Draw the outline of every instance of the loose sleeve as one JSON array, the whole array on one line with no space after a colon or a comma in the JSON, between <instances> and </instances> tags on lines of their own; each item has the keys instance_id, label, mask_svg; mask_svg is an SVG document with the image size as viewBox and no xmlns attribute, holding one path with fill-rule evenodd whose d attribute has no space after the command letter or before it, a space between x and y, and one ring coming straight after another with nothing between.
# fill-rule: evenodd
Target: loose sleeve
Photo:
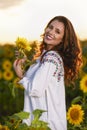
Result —
<instances>
[{"instance_id":1,"label":"loose sleeve","mask_svg":"<svg viewBox=\"0 0 87 130\"><path fill-rule=\"evenodd\" d=\"M32 83L32 87L31 91L29 95L32 96L41 97L44 93L46 89L49 85L49 83L52 77L56 78L55 79L55 80L59 80L58 79L62 73L61 66L62 61L60 56L55 52L53 51L51 51L47 53L43 58L43 60L40 66L36 72L33 79Z\"/></svg>"}]
</instances>

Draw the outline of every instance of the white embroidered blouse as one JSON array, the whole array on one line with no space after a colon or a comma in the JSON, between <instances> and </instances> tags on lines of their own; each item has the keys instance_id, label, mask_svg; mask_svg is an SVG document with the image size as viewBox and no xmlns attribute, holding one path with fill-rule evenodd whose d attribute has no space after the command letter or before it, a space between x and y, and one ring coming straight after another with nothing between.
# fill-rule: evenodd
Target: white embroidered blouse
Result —
<instances>
[{"instance_id":1,"label":"white embroidered blouse","mask_svg":"<svg viewBox=\"0 0 87 130\"><path fill-rule=\"evenodd\" d=\"M67 130L66 112L65 98L65 94L64 77L64 72L63 63L62 59L59 54L54 51L48 51L44 56L42 61L41 63L39 58L36 63L29 68L25 76L20 82L24 87L25 88L24 103L24 111L31 113L32 113L33 110L38 109L46 110L48 112L44 112L41 117L40 119L49 123L49 128L50 126L51 130ZM30 124L32 119L32 115L29 119L24 120L25 123Z\"/></svg>"}]
</instances>

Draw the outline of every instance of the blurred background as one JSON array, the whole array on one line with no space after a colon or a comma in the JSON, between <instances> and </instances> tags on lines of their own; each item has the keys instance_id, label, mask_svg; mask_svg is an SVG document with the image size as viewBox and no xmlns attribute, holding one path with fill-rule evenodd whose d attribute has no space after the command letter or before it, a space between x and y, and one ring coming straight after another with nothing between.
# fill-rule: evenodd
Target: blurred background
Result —
<instances>
[{"instance_id":1,"label":"blurred background","mask_svg":"<svg viewBox=\"0 0 87 130\"><path fill-rule=\"evenodd\" d=\"M87 75L87 18L86 14L87 10L87 0L60 0L62 1L56 0L36 0L38 1L32 0L14 0L16 1L10 0L0 0L0 122L3 122L3 118L6 116L11 115L16 112L23 110L24 95L24 91L23 87L18 84L17 85L18 79L19 80L14 71L13 67L13 63L15 59L15 55L14 53L16 48L15 46L15 42L17 38L18 37L22 37L28 40L29 44L30 45L32 49L31 50L28 54L28 59L29 57L30 61L35 53L35 50L36 46L40 40L40 36L43 32L46 25L51 18L57 15L63 15L67 17L72 23L74 27L81 44L82 50L83 60L83 64L82 68L79 73L79 77L75 82L74 88L73 86L66 87L66 99L67 109L71 106L71 101L76 97L84 95L80 89L80 82L82 78ZM86 82L86 88L87 86L87 80ZM86 101L86 105L87 107L87 103Z\"/></svg>"}]
</instances>

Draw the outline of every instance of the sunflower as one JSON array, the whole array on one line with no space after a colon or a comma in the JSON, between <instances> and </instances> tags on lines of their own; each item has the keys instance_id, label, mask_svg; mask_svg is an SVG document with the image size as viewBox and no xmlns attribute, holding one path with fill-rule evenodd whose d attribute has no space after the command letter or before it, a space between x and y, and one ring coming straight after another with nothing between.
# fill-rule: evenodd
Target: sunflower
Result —
<instances>
[{"instance_id":1,"label":"sunflower","mask_svg":"<svg viewBox=\"0 0 87 130\"><path fill-rule=\"evenodd\" d=\"M86 75L81 79L80 84L80 89L85 93L87 93L87 75Z\"/></svg>"},{"instance_id":2,"label":"sunflower","mask_svg":"<svg viewBox=\"0 0 87 130\"><path fill-rule=\"evenodd\" d=\"M0 130L11 130L7 127L9 126L4 126L0 124Z\"/></svg>"},{"instance_id":3,"label":"sunflower","mask_svg":"<svg viewBox=\"0 0 87 130\"><path fill-rule=\"evenodd\" d=\"M84 115L84 111L83 111L81 106L78 104L74 104L76 105L72 105L68 110L67 115L67 120L68 120L70 124L77 125L79 125L82 121L83 123Z\"/></svg>"},{"instance_id":4,"label":"sunflower","mask_svg":"<svg viewBox=\"0 0 87 130\"><path fill-rule=\"evenodd\" d=\"M27 39L23 38L19 38L19 36L16 41L16 45L18 49L30 51L31 49L31 47L30 47L28 42Z\"/></svg>"},{"instance_id":5,"label":"sunflower","mask_svg":"<svg viewBox=\"0 0 87 130\"><path fill-rule=\"evenodd\" d=\"M12 65L12 64L9 60L5 60L2 65L3 69L6 70L11 69Z\"/></svg>"},{"instance_id":6,"label":"sunflower","mask_svg":"<svg viewBox=\"0 0 87 130\"><path fill-rule=\"evenodd\" d=\"M26 41L28 40L24 38L20 38L18 37L16 41L16 46L19 52L18 58L20 58L20 59L24 57L26 57L27 59L26 52L26 51L30 51L31 49L31 48L28 41Z\"/></svg>"},{"instance_id":7,"label":"sunflower","mask_svg":"<svg viewBox=\"0 0 87 130\"><path fill-rule=\"evenodd\" d=\"M24 89L22 85L18 83L20 79L20 77L19 79L18 77L14 79L13 83L15 87L19 88Z\"/></svg>"},{"instance_id":8,"label":"sunflower","mask_svg":"<svg viewBox=\"0 0 87 130\"><path fill-rule=\"evenodd\" d=\"M9 70L7 70L3 72L3 78L8 81L13 79L14 75L13 71Z\"/></svg>"}]
</instances>

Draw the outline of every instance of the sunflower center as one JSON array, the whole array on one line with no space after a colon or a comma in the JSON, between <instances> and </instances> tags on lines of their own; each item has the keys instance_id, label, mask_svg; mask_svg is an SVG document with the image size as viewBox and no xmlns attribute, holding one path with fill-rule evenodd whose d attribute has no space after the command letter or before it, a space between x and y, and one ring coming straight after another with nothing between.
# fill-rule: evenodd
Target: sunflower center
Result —
<instances>
[{"instance_id":1,"label":"sunflower center","mask_svg":"<svg viewBox=\"0 0 87 130\"><path fill-rule=\"evenodd\" d=\"M72 120L77 120L79 117L79 111L75 109L74 108L72 112L71 110L70 116L71 115Z\"/></svg>"},{"instance_id":2,"label":"sunflower center","mask_svg":"<svg viewBox=\"0 0 87 130\"><path fill-rule=\"evenodd\" d=\"M9 67L9 64L7 64L6 67Z\"/></svg>"},{"instance_id":3,"label":"sunflower center","mask_svg":"<svg viewBox=\"0 0 87 130\"><path fill-rule=\"evenodd\" d=\"M9 71L7 74L8 78L10 75Z\"/></svg>"}]
</instances>

